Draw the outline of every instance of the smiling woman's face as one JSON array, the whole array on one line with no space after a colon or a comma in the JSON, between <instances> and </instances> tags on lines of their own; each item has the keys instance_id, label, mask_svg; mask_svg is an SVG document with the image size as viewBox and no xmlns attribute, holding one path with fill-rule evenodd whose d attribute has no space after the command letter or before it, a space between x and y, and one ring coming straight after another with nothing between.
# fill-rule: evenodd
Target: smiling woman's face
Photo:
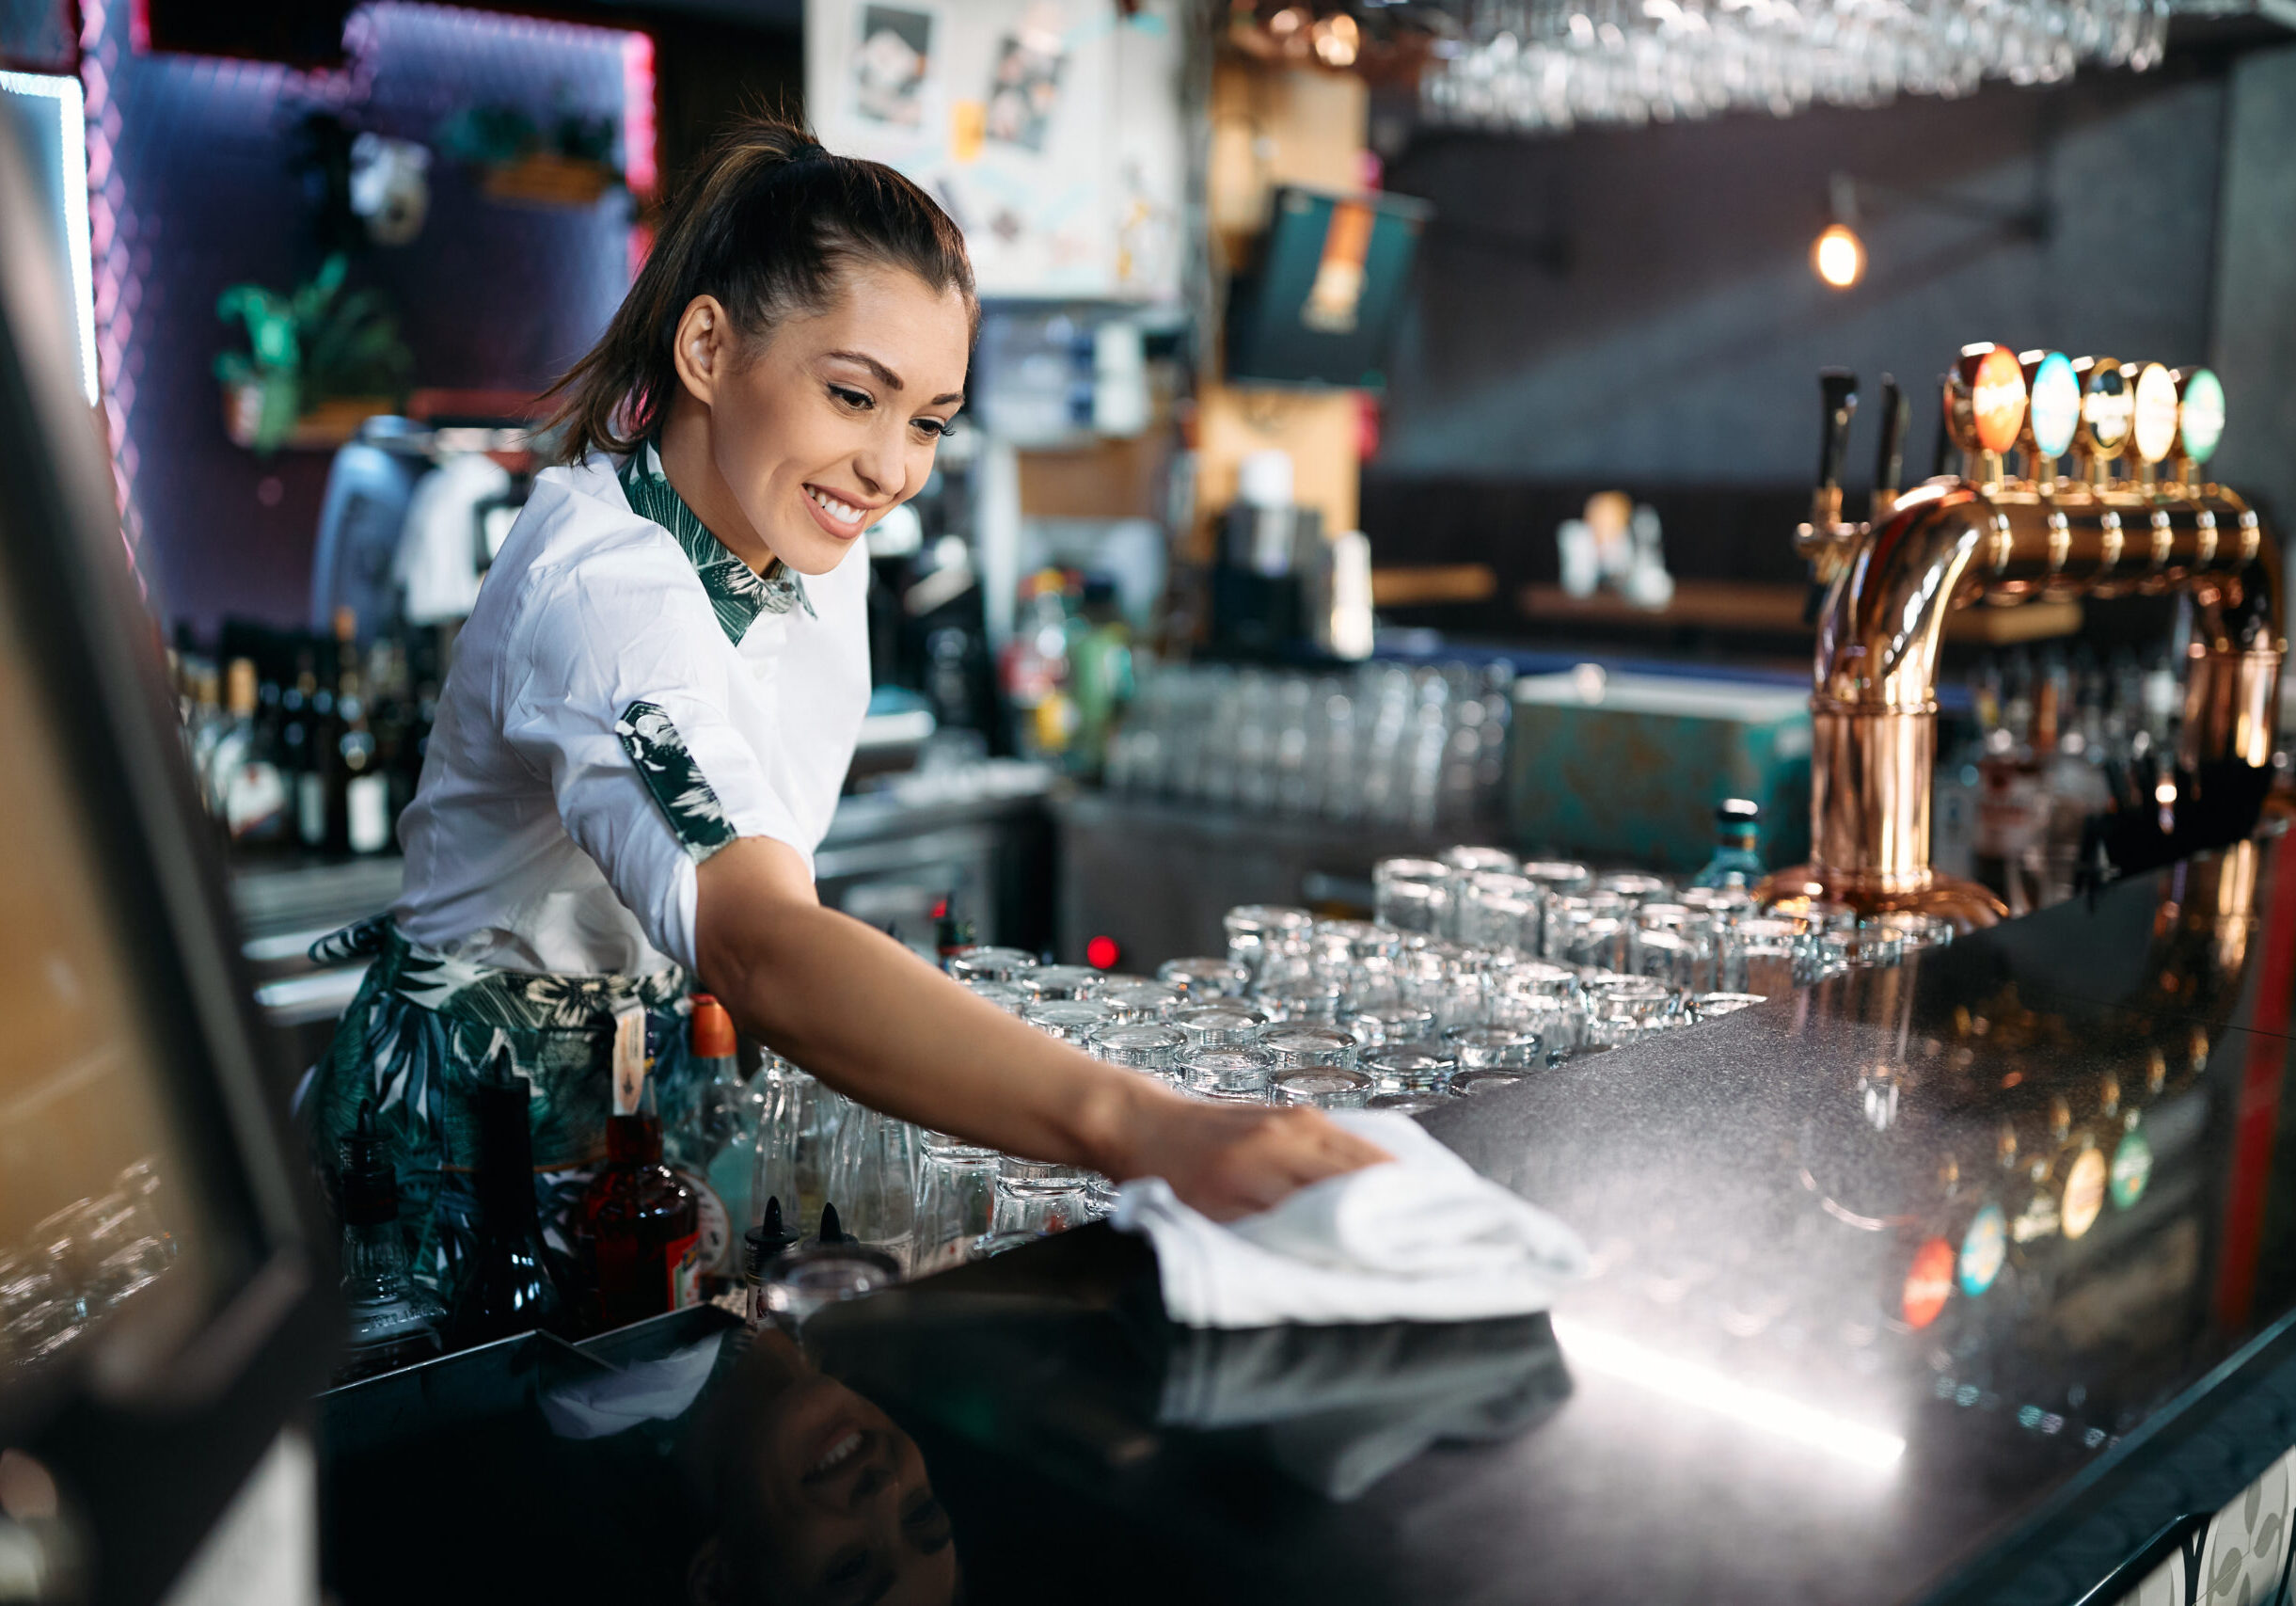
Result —
<instances>
[{"instance_id":1,"label":"smiling woman's face","mask_svg":"<svg viewBox=\"0 0 2296 1606\"><path fill-rule=\"evenodd\" d=\"M705 524L737 555L760 569L774 557L803 575L834 569L869 526L921 489L931 471L938 440L961 405L972 332L967 303L955 288L940 293L899 267L859 267L847 273L840 294L825 311L787 318L762 342L748 342L732 330L714 296L696 299L679 326L677 359L685 392L675 400L662 445L671 480Z\"/></svg>"}]
</instances>

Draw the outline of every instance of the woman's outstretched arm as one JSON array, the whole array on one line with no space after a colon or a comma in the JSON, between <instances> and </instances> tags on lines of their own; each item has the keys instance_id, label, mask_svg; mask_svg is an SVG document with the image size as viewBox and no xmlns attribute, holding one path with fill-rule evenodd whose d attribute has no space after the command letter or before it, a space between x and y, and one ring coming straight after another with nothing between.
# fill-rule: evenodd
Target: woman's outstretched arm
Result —
<instances>
[{"instance_id":1,"label":"woman's outstretched arm","mask_svg":"<svg viewBox=\"0 0 2296 1606\"><path fill-rule=\"evenodd\" d=\"M1376 1147L1343 1132L1316 1110L1240 1107L1192 1102L1135 1073L1109 1066L1013 1018L940 973L897 942L819 903L800 854L771 838L749 837L722 849L699 867L696 937L698 975L739 1026L848 1096L905 1120L1022 1156L1086 1167L1116 1179L1162 1175L1183 1200L1215 1218L1230 1218L1266 1208L1305 1184L1389 1158Z\"/></svg>"}]
</instances>

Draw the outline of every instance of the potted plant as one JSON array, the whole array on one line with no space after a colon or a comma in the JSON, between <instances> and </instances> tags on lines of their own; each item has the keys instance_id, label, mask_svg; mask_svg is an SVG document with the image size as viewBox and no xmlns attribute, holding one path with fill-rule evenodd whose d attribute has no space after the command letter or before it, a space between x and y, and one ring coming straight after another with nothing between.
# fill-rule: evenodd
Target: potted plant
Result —
<instances>
[{"instance_id":1,"label":"potted plant","mask_svg":"<svg viewBox=\"0 0 2296 1606\"><path fill-rule=\"evenodd\" d=\"M615 125L612 119L563 108L546 126L517 107L498 104L465 107L449 118L437 132L436 142L445 154L479 168L482 191L496 201L587 208L625 180L613 161Z\"/></svg>"},{"instance_id":2,"label":"potted plant","mask_svg":"<svg viewBox=\"0 0 2296 1606\"><path fill-rule=\"evenodd\" d=\"M245 325L248 349L219 354L214 370L223 387L227 431L234 442L264 453L288 446L336 446L350 438L365 417L398 410L411 384L413 358L377 292L343 289L348 262L337 253L328 257L313 279L285 295L254 283L231 286L218 298L218 317Z\"/></svg>"}]
</instances>

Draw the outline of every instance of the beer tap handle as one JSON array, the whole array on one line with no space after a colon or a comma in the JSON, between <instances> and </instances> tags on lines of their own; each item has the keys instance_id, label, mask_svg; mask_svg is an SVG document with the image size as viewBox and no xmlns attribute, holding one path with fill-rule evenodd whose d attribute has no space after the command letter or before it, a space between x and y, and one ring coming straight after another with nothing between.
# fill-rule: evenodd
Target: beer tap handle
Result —
<instances>
[{"instance_id":1,"label":"beer tap handle","mask_svg":"<svg viewBox=\"0 0 2296 1606\"><path fill-rule=\"evenodd\" d=\"M1850 426L1858 403L1856 374L1845 369L1827 368L1819 375L1825 414L1813 521L1821 533L1840 518L1840 472L1846 452Z\"/></svg>"},{"instance_id":2,"label":"beer tap handle","mask_svg":"<svg viewBox=\"0 0 2296 1606\"><path fill-rule=\"evenodd\" d=\"M1882 378L1881 423L1869 522L1876 526L1890 516L1901 485L1904 442L1909 421L1909 402L1892 374L1885 374Z\"/></svg>"},{"instance_id":3,"label":"beer tap handle","mask_svg":"<svg viewBox=\"0 0 2296 1606\"><path fill-rule=\"evenodd\" d=\"M1796 533L1797 549L1811 564L1813 590L1810 612L1813 614L1818 594L1832 581L1845 564L1844 544L1856 533L1843 527L1840 469L1846 450L1849 426L1857 405L1856 376L1847 370L1828 367L1819 374L1825 413L1816 486L1813 492L1811 519Z\"/></svg>"}]
</instances>

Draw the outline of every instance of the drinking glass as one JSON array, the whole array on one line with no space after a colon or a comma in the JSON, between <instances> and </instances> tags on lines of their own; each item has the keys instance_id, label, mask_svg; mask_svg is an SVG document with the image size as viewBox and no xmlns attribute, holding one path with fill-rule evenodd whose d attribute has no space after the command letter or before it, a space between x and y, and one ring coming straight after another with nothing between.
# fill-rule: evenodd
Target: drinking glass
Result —
<instances>
[{"instance_id":1,"label":"drinking glass","mask_svg":"<svg viewBox=\"0 0 2296 1606\"><path fill-rule=\"evenodd\" d=\"M1527 861L1519 867L1519 872L1539 886L1544 894L1554 897L1581 895L1592 886L1592 874L1588 867L1578 862L1558 861Z\"/></svg>"},{"instance_id":2,"label":"drinking glass","mask_svg":"<svg viewBox=\"0 0 2296 1606\"><path fill-rule=\"evenodd\" d=\"M1156 980L1181 993L1191 1002L1243 995L1250 983L1249 972L1223 957L1197 956L1170 960L1159 966Z\"/></svg>"},{"instance_id":3,"label":"drinking glass","mask_svg":"<svg viewBox=\"0 0 2296 1606\"><path fill-rule=\"evenodd\" d=\"M1327 976L1313 976L1303 971L1294 977L1261 985L1252 995L1252 1003L1273 1022L1332 1023L1340 1017L1345 997L1345 982Z\"/></svg>"},{"instance_id":4,"label":"drinking glass","mask_svg":"<svg viewBox=\"0 0 2296 1606\"><path fill-rule=\"evenodd\" d=\"M959 980L968 981L985 980L1008 981L1038 966L1037 956L1018 948L982 946L968 948L951 957L947 963L948 974Z\"/></svg>"},{"instance_id":5,"label":"drinking glass","mask_svg":"<svg viewBox=\"0 0 2296 1606\"><path fill-rule=\"evenodd\" d=\"M997 1238L1037 1237L1064 1232L1093 1219L1095 1213L1081 1177L1072 1185L1057 1188L1015 1185L1015 1179L1009 1172L1001 1170L997 1186L993 1232Z\"/></svg>"},{"instance_id":6,"label":"drinking glass","mask_svg":"<svg viewBox=\"0 0 2296 1606\"><path fill-rule=\"evenodd\" d=\"M1033 985L1008 980L967 980L963 984L970 991L1009 1013L1018 1015L1023 1007L1037 1000L1037 994Z\"/></svg>"},{"instance_id":7,"label":"drinking glass","mask_svg":"<svg viewBox=\"0 0 2296 1606\"><path fill-rule=\"evenodd\" d=\"M1802 920L1758 916L1742 918L1719 934L1718 977L1721 991L1773 995L1795 990L1803 962L1805 926Z\"/></svg>"},{"instance_id":8,"label":"drinking glass","mask_svg":"<svg viewBox=\"0 0 2296 1606\"><path fill-rule=\"evenodd\" d=\"M1620 898L1631 908L1639 908L1645 904L1670 900L1674 889L1672 883L1661 877L1638 871L1613 871L1597 876L1593 883L1595 891L1612 893Z\"/></svg>"},{"instance_id":9,"label":"drinking glass","mask_svg":"<svg viewBox=\"0 0 2296 1606\"><path fill-rule=\"evenodd\" d=\"M1456 1062L1437 1046L1424 1044L1417 1046L1393 1046L1370 1055L1362 1061L1362 1070L1372 1078L1377 1093L1426 1093L1442 1089L1456 1067Z\"/></svg>"},{"instance_id":10,"label":"drinking glass","mask_svg":"<svg viewBox=\"0 0 2296 1606\"><path fill-rule=\"evenodd\" d=\"M1773 900L1765 912L1771 917L1797 921L1807 930L1854 931L1860 924L1857 911L1846 904L1804 895L1797 895Z\"/></svg>"},{"instance_id":11,"label":"drinking glass","mask_svg":"<svg viewBox=\"0 0 2296 1606\"><path fill-rule=\"evenodd\" d=\"M1645 1034L1665 1029L1678 1023L1679 996L1671 987L1645 978L1627 976L1599 978L1588 986L1586 1037L1591 1046L1622 1046Z\"/></svg>"},{"instance_id":12,"label":"drinking glass","mask_svg":"<svg viewBox=\"0 0 2296 1606\"><path fill-rule=\"evenodd\" d=\"M1265 1103L1274 1060L1266 1051L1247 1045L1221 1045L1188 1046L1175 1057L1175 1066L1181 1088L1196 1097L1222 1102Z\"/></svg>"},{"instance_id":13,"label":"drinking glass","mask_svg":"<svg viewBox=\"0 0 2296 1606\"><path fill-rule=\"evenodd\" d=\"M1184 1003L1183 994L1178 990L1156 981L1132 978L1105 978L1084 994L1086 999L1112 1003L1130 1010L1136 1020L1166 1023Z\"/></svg>"},{"instance_id":14,"label":"drinking glass","mask_svg":"<svg viewBox=\"0 0 2296 1606\"><path fill-rule=\"evenodd\" d=\"M1510 1026L1477 1026L1445 1031L1444 1042L1462 1071L1500 1070L1526 1073L1544 1068L1547 1063L1545 1042L1535 1032Z\"/></svg>"},{"instance_id":15,"label":"drinking glass","mask_svg":"<svg viewBox=\"0 0 2296 1606\"><path fill-rule=\"evenodd\" d=\"M1690 1010L1695 1019L1701 1022L1718 1018L1768 1001L1763 994L1718 992L1699 994L1691 1000Z\"/></svg>"},{"instance_id":16,"label":"drinking glass","mask_svg":"<svg viewBox=\"0 0 2296 1606\"><path fill-rule=\"evenodd\" d=\"M1448 867L1439 862L1422 859L1392 858L1380 861L1373 867L1375 921L1401 931L1441 934L1447 923L1449 896Z\"/></svg>"},{"instance_id":17,"label":"drinking glass","mask_svg":"<svg viewBox=\"0 0 2296 1606\"><path fill-rule=\"evenodd\" d=\"M1433 1089L1423 1092L1386 1092L1373 1094L1368 1101L1365 1107L1408 1115L1417 1115L1442 1108L1454 1095L1445 1089Z\"/></svg>"},{"instance_id":18,"label":"drinking glass","mask_svg":"<svg viewBox=\"0 0 2296 1606\"><path fill-rule=\"evenodd\" d=\"M1712 916L1719 923L1727 923L1742 915L1755 912L1755 901L1750 889L1742 885L1686 888L1678 895L1677 901L1693 910Z\"/></svg>"},{"instance_id":19,"label":"drinking glass","mask_svg":"<svg viewBox=\"0 0 2296 1606\"><path fill-rule=\"evenodd\" d=\"M1829 961L1837 957L1844 967L1854 969L1886 968L1900 963L1908 945L1903 932L1893 928L1868 923L1852 931L1825 933Z\"/></svg>"},{"instance_id":20,"label":"drinking glass","mask_svg":"<svg viewBox=\"0 0 2296 1606\"><path fill-rule=\"evenodd\" d=\"M1940 917L1910 913L1888 913L1870 917L1864 924L1868 928L1895 931L1901 938L1905 951L1947 946L1954 940L1957 930L1951 921Z\"/></svg>"},{"instance_id":21,"label":"drinking glass","mask_svg":"<svg viewBox=\"0 0 2296 1606\"><path fill-rule=\"evenodd\" d=\"M1527 1079L1522 1073L1503 1070L1472 1070L1461 1069L1451 1077L1449 1087L1453 1097L1470 1097L1524 1085Z\"/></svg>"},{"instance_id":22,"label":"drinking glass","mask_svg":"<svg viewBox=\"0 0 2296 1606\"><path fill-rule=\"evenodd\" d=\"M1348 1017L1347 1028L1366 1053L1386 1047L1419 1043L1437 1035L1437 1022L1433 1010L1398 1004L1384 1009L1357 1013Z\"/></svg>"},{"instance_id":23,"label":"drinking glass","mask_svg":"<svg viewBox=\"0 0 2296 1606\"><path fill-rule=\"evenodd\" d=\"M1637 910L1627 969L1684 990L1711 990L1716 981L1715 924L1712 916L1681 903L1649 903Z\"/></svg>"},{"instance_id":24,"label":"drinking glass","mask_svg":"<svg viewBox=\"0 0 2296 1606\"><path fill-rule=\"evenodd\" d=\"M1373 1091L1373 1079L1364 1073L1330 1065L1318 1065L1278 1072L1272 1079L1273 1102L1279 1105L1303 1105L1329 1109L1364 1107Z\"/></svg>"},{"instance_id":25,"label":"drinking glass","mask_svg":"<svg viewBox=\"0 0 2296 1606\"><path fill-rule=\"evenodd\" d=\"M1104 1062L1136 1070L1167 1082L1173 1079L1175 1056L1188 1043L1184 1033L1173 1026L1149 1022L1100 1026L1085 1040L1086 1050Z\"/></svg>"},{"instance_id":26,"label":"drinking glass","mask_svg":"<svg viewBox=\"0 0 2296 1606\"><path fill-rule=\"evenodd\" d=\"M918 1150L910 1124L855 1104L842 1121L826 1186L828 1201L836 1205L844 1231L865 1247L890 1256L897 1265L906 1265L913 1245L918 1187Z\"/></svg>"},{"instance_id":27,"label":"drinking glass","mask_svg":"<svg viewBox=\"0 0 2296 1606\"><path fill-rule=\"evenodd\" d=\"M1223 917L1229 962L1244 969L1254 983L1263 985L1278 977L1290 975L1306 966L1308 935L1315 922L1306 910L1285 906L1256 904L1232 907Z\"/></svg>"},{"instance_id":28,"label":"drinking glass","mask_svg":"<svg viewBox=\"0 0 2296 1606\"><path fill-rule=\"evenodd\" d=\"M859 1245L835 1245L788 1250L767 1263L756 1297L763 1313L794 1337L812 1314L828 1305L860 1297L901 1281L900 1266L888 1254Z\"/></svg>"},{"instance_id":29,"label":"drinking glass","mask_svg":"<svg viewBox=\"0 0 2296 1606\"><path fill-rule=\"evenodd\" d=\"M1268 1023L1265 1014L1238 1001L1186 1007L1176 1012L1170 1023L1182 1032L1191 1047L1239 1046L1254 1042Z\"/></svg>"},{"instance_id":30,"label":"drinking glass","mask_svg":"<svg viewBox=\"0 0 2296 1606\"><path fill-rule=\"evenodd\" d=\"M1106 1001L1065 998L1038 1002L1025 1006L1019 1015L1022 1021L1039 1030L1070 1042L1081 1043L1095 1028L1117 1023L1118 1011Z\"/></svg>"},{"instance_id":31,"label":"drinking glass","mask_svg":"<svg viewBox=\"0 0 2296 1606\"><path fill-rule=\"evenodd\" d=\"M1402 941L1400 931L1370 921L1333 920L1318 922L1310 930L1309 943L1312 963L1320 971L1350 977L1383 971L1390 967Z\"/></svg>"},{"instance_id":32,"label":"drinking glass","mask_svg":"<svg viewBox=\"0 0 2296 1606\"><path fill-rule=\"evenodd\" d=\"M1481 872L1466 876L1453 890L1458 941L1481 948L1535 952L1541 930L1541 894L1537 883L1516 873Z\"/></svg>"},{"instance_id":33,"label":"drinking glass","mask_svg":"<svg viewBox=\"0 0 2296 1606\"><path fill-rule=\"evenodd\" d=\"M1032 1160L1005 1153L997 1160L997 1187L1000 1195L1028 1198L1073 1194L1082 1195L1090 1174L1083 1169L1053 1162Z\"/></svg>"},{"instance_id":34,"label":"drinking glass","mask_svg":"<svg viewBox=\"0 0 2296 1606\"><path fill-rule=\"evenodd\" d=\"M917 1236L913 1263L917 1275L959 1264L972 1258L974 1246L994 1231L998 1166L993 1158L952 1162L927 1161L918 1209Z\"/></svg>"},{"instance_id":35,"label":"drinking glass","mask_svg":"<svg viewBox=\"0 0 2296 1606\"><path fill-rule=\"evenodd\" d=\"M1275 1066L1281 1070L1319 1067L1352 1069L1356 1064L1358 1044L1352 1034L1330 1027L1282 1026L1266 1028L1257 1045L1268 1052Z\"/></svg>"},{"instance_id":36,"label":"drinking glass","mask_svg":"<svg viewBox=\"0 0 2296 1606\"><path fill-rule=\"evenodd\" d=\"M1054 964L1041 964L1026 972L1019 978L1035 986L1039 999L1044 1001L1071 1000L1085 996L1092 984L1098 981L1101 973L1087 966Z\"/></svg>"}]
</instances>

